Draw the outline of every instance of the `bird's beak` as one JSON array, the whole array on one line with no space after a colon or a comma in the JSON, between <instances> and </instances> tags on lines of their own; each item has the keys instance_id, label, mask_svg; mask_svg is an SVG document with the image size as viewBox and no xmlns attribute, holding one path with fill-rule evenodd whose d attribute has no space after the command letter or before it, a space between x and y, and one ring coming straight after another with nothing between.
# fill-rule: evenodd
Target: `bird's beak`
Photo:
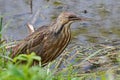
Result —
<instances>
[{"instance_id":1,"label":"bird's beak","mask_svg":"<svg viewBox=\"0 0 120 80\"><path fill-rule=\"evenodd\" d=\"M79 17L78 16L78 20L83 21L91 21L92 19L91 18Z\"/></svg>"}]
</instances>

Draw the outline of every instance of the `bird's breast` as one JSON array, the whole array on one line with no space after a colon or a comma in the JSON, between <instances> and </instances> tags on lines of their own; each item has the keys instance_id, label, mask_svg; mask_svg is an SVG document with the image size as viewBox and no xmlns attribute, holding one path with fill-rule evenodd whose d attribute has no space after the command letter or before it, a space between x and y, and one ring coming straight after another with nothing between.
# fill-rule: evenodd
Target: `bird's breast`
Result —
<instances>
[{"instance_id":1,"label":"bird's breast","mask_svg":"<svg viewBox=\"0 0 120 80\"><path fill-rule=\"evenodd\" d=\"M50 43L49 41L50 45L47 45L46 48L47 48L44 54L43 58L44 58L42 62L43 63L49 62L53 60L59 56L63 51L66 47L70 41L71 36L70 29L68 29L64 28L58 36L54 36L54 38L51 37L51 41ZM50 40L50 37L49 38Z\"/></svg>"}]
</instances>

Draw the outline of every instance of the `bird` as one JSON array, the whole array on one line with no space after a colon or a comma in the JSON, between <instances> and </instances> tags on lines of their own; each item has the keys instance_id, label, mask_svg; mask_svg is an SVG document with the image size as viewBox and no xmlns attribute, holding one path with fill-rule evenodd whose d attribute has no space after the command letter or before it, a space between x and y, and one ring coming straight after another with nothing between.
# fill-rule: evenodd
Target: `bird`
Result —
<instances>
[{"instance_id":1,"label":"bird","mask_svg":"<svg viewBox=\"0 0 120 80\"><path fill-rule=\"evenodd\" d=\"M11 57L13 58L21 54L30 54L31 52L35 52L36 55L41 57L41 64L43 65L47 64L52 61L54 60L62 53L69 43L71 39L71 31L70 27L73 22L80 21L86 21L87 19L88 18L78 17L75 13L71 12L62 12L56 19L56 20L49 25L47 26L42 26L40 27L34 32L30 34L14 47L12 49L12 53ZM37 62L35 61L37 64L38 62L37 60Z\"/></svg>"}]
</instances>

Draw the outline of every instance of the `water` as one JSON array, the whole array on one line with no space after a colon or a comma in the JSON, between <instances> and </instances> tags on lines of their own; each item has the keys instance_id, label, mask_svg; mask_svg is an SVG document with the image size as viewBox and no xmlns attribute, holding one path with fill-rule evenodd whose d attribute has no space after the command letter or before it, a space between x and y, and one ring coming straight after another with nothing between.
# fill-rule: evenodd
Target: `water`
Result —
<instances>
[{"instance_id":1,"label":"water","mask_svg":"<svg viewBox=\"0 0 120 80\"><path fill-rule=\"evenodd\" d=\"M76 13L78 15L90 18L92 18L92 21L88 22L83 22L79 23L79 22L74 23L71 27L72 31L72 43L70 44L79 43L87 44L90 43L99 43L104 42L107 40L112 40L119 39L120 37L120 1L118 0L73 0L58 0L60 1L54 0L33 0L33 14L30 14L30 10L29 1L27 0L0 0L0 15L4 16L3 25L3 26L5 29L3 35L4 33L4 38L8 40L8 41L13 40L18 40L22 39L28 35L28 31L26 26L26 22L27 24L29 22L33 24L35 28L37 28L43 25L50 24L53 20L53 18L55 18L63 11L68 11ZM39 11L39 14L36 19L34 23L33 21L34 15L35 15L37 11Z\"/></svg>"}]
</instances>

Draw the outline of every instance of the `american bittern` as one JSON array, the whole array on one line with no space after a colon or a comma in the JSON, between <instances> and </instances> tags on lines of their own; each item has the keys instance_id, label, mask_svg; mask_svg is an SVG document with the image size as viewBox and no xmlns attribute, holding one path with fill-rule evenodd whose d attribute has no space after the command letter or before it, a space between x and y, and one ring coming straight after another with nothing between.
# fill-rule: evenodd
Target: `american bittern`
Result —
<instances>
[{"instance_id":1,"label":"american bittern","mask_svg":"<svg viewBox=\"0 0 120 80\"><path fill-rule=\"evenodd\" d=\"M39 28L34 32L28 36L17 45L13 48L12 58L16 56L16 55L34 52L37 53L35 54L41 57L41 63L44 64L45 64L54 60L55 59L61 54L68 44L70 42L71 36L70 26L73 22L78 21L87 20L84 18L77 17L74 13L66 12L62 12L64 13L61 13L55 21L55 22L48 26L43 26Z\"/></svg>"}]
</instances>

